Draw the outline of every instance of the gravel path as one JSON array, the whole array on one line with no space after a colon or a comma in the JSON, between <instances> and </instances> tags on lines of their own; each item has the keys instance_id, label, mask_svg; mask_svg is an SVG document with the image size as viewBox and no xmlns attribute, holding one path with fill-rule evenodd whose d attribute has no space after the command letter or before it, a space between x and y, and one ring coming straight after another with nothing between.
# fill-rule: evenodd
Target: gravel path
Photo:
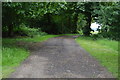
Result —
<instances>
[{"instance_id":1,"label":"gravel path","mask_svg":"<svg viewBox=\"0 0 120 80\"><path fill-rule=\"evenodd\" d=\"M64 37L60 37L52 38L42 43L37 43L31 50L31 54L25 61L20 64L22 65L18 67L15 72L14 72L8 77L11 78L111 78L113 77L105 68L100 65L98 61L97 61L92 57L91 57L89 53L88 53L76 43L73 37L69 36L62 36Z\"/></svg>"}]
</instances>

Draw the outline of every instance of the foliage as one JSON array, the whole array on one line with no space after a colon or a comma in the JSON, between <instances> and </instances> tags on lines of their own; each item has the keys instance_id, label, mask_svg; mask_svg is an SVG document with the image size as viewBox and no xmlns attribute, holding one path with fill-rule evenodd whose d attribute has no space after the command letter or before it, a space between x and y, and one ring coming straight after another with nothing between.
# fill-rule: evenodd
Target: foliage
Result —
<instances>
[{"instance_id":1,"label":"foliage","mask_svg":"<svg viewBox=\"0 0 120 80\"><path fill-rule=\"evenodd\" d=\"M112 72L115 77L118 77L118 41L116 41L105 39L100 39L100 38L97 40L96 41L89 37L80 37L75 40L81 45L79 46L81 46L93 56L97 59L99 59L97 60L101 62L100 63L108 69L108 71Z\"/></svg>"},{"instance_id":2,"label":"foliage","mask_svg":"<svg viewBox=\"0 0 120 80\"><path fill-rule=\"evenodd\" d=\"M120 22L119 24L120 18L119 19L120 13L120 2L111 2L107 3L100 3L99 6L100 6L99 10L97 9L93 12L96 13L98 16L98 20L97 21L102 24L102 28L101 33L103 36L104 37L110 38L111 39L120 40L120 37L119 33L120 35L119 29L120 31L119 25L120 27Z\"/></svg>"},{"instance_id":3,"label":"foliage","mask_svg":"<svg viewBox=\"0 0 120 80\"><path fill-rule=\"evenodd\" d=\"M27 38L20 37L22 38L15 38L9 39L11 38L3 38L2 43L3 43L2 47L3 45L2 50L2 75L3 77L7 77L10 73L14 71L14 67L18 66L21 62L22 61L29 55L29 50L27 49L31 46L27 46L25 43L23 46L19 46L18 47L17 42L28 42L26 43L33 42L42 42L50 38L60 36L58 35L46 35L42 36L36 36L33 38L25 37Z\"/></svg>"},{"instance_id":4,"label":"foliage","mask_svg":"<svg viewBox=\"0 0 120 80\"><path fill-rule=\"evenodd\" d=\"M25 20L23 18L22 9L21 11L22 7L22 4L20 3L3 3L2 8L3 12L2 10L3 15L2 13L3 28L3 31L5 29L8 33L7 34L8 36L12 36L13 34L13 29L14 27L19 25L19 23L20 25L22 21L20 20ZM9 15L8 13L9 11Z\"/></svg>"},{"instance_id":5,"label":"foliage","mask_svg":"<svg viewBox=\"0 0 120 80\"><path fill-rule=\"evenodd\" d=\"M103 36L103 37L107 37L112 39L119 40L119 29L120 23L119 25L120 7L120 2L73 2L75 3L69 2L58 2L54 3L50 2L31 2L23 3L15 2L17 3L12 2L10 3L3 3L2 7L3 9L3 13L2 11L3 17L2 15L3 25L3 37L5 34L9 37L10 36L14 36L14 29L17 29L21 24L25 24L27 27L34 28L40 28L41 30L42 31L51 34L60 34L73 33L77 33L79 32L84 35L89 36L90 36L91 29L90 27L91 23L96 21L97 22L101 24L102 24L102 30L100 31ZM9 11L9 15L8 13ZM8 18L9 16L9 20ZM32 32L31 34L33 34Z\"/></svg>"},{"instance_id":6,"label":"foliage","mask_svg":"<svg viewBox=\"0 0 120 80\"><path fill-rule=\"evenodd\" d=\"M39 28L31 28L24 25L20 25L20 27L18 27L15 31L14 29L14 33L22 36L31 36L42 35L46 35L46 33L41 31L41 29Z\"/></svg>"}]
</instances>

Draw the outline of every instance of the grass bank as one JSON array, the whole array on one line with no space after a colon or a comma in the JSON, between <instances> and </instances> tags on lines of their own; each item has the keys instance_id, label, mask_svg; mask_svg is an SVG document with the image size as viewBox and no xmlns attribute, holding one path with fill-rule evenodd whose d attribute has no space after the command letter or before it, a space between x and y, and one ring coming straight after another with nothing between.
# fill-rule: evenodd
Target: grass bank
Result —
<instances>
[{"instance_id":1,"label":"grass bank","mask_svg":"<svg viewBox=\"0 0 120 80\"><path fill-rule=\"evenodd\" d=\"M113 72L111 73L116 77L118 77L118 42L116 41L104 39L93 40L92 38L88 37L80 37L76 38L76 40L80 45L81 46L88 52L98 60L103 66L107 68L109 72Z\"/></svg>"},{"instance_id":2,"label":"grass bank","mask_svg":"<svg viewBox=\"0 0 120 80\"><path fill-rule=\"evenodd\" d=\"M16 42L42 42L48 39L53 37L57 37L59 35L47 35L43 36L36 36L32 38L28 37L26 37L22 38L24 37L14 38L10 39L12 38L3 38L2 41L2 76L3 78L8 76L11 72L13 72L15 67L19 66L21 62L29 56L29 50L27 50L24 46L22 47L18 47L16 44Z\"/></svg>"}]
</instances>

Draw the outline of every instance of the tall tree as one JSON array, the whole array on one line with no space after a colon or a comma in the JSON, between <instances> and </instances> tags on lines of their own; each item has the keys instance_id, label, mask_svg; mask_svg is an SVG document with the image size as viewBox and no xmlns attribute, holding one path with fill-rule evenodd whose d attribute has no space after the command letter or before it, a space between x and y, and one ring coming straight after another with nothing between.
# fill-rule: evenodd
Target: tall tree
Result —
<instances>
[{"instance_id":1,"label":"tall tree","mask_svg":"<svg viewBox=\"0 0 120 80\"><path fill-rule=\"evenodd\" d=\"M102 37L107 37L113 39L120 40L120 34L119 36L120 31L119 33L120 27L119 29L120 23L119 24L120 18L119 19L120 14L120 2L108 2L110 3L106 2L107 3L103 2L105 3L100 3L99 7L101 8L98 10L97 9L94 11L98 16L98 20L97 20L101 25L102 23L102 27L101 34L104 36Z\"/></svg>"}]
</instances>

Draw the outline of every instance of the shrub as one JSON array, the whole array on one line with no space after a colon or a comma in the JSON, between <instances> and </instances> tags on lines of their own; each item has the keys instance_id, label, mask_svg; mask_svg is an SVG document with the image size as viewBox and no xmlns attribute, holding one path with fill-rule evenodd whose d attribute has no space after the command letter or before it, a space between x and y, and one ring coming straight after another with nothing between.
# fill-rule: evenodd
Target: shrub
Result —
<instances>
[{"instance_id":1,"label":"shrub","mask_svg":"<svg viewBox=\"0 0 120 80\"><path fill-rule=\"evenodd\" d=\"M94 39L92 40L96 40L100 38L104 38L102 34L100 33L96 34L92 34L91 37Z\"/></svg>"},{"instance_id":2,"label":"shrub","mask_svg":"<svg viewBox=\"0 0 120 80\"><path fill-rule=\"evenodd\" d=\"M41 31L41 29L39 28L31 28L24 25L22 25L13 31L15 31L15 34L23 36L27 36L32 37L38 35L46 35L46 33Z\"/></svg>"},{"instance_id":3,"label":"shrub","mask_svg":"<svg viewBox=\"0 0 120 80\"><path fill-rule=\"evenodd\" d=\"M98 38L98 34L94 34L90 36L94 39L92 40L97 40Z\"/></svg>"}]
</instances>

